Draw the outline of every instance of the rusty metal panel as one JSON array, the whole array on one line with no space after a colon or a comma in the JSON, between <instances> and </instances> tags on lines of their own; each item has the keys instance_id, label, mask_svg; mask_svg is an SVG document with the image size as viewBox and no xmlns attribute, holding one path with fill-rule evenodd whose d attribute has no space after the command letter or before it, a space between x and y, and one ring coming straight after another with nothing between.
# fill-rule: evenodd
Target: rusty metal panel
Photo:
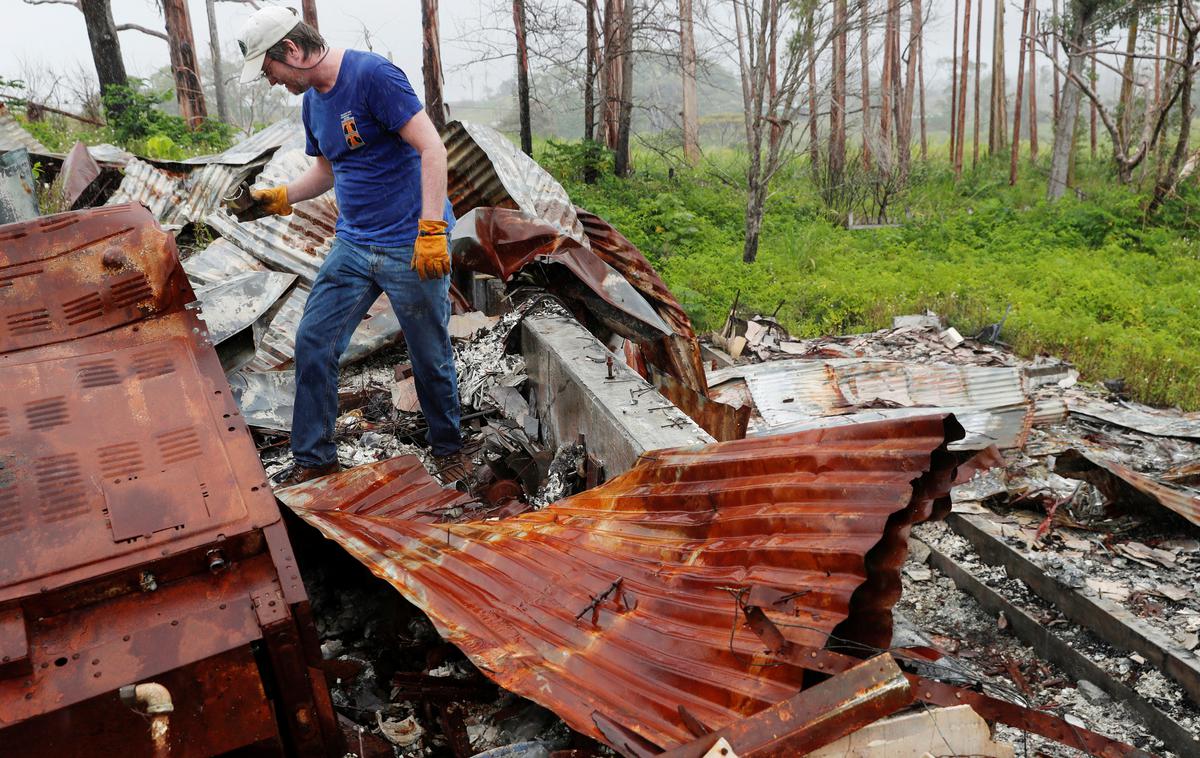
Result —
<instances>
[{"instance_id":1,"label":"rusty metal panel","mask_svg":"<svg viewBox=\"0 0 1200 758\"><path fill-rule=\"evenodd\" d=\"M1200 495L1195 488L1174 486L1161 481L1145 473L1139 472L1119 461L1115 455L1098 447L1087 447L1079 446L1058 456L1055 471L1074 478L1087 479L1086 465L1081 466L1076 459L1076 453L1090 464L1098 467L1152 501L1173 511L1196 526L1200 526ZM1121 491L1114 491L1107 482L1099 481L1098 486L1109 495L1110 501L1119 502L1123 499Z\"/></svg>"},{"instance_id":2,"label":"rusty metal panel","mask_svg":"<svg viewBox=\"0 0 1200 758\"><path fill-rule=\"evenodd\" d=\"M652 306L675 333L671 336L641 343L641 349L650 362L702 396L707 397L708 387L698 342L691 321L681 305L639 249L606 221L577 206L576 211L594 253L616 270L649 301Z\"/></svg>"},{"instance_id":3,"label":"rusty metal panel","mask_svg":"<svg viewBox=\"0 0 1200 758\"><path fill-rule=\"evenodd\" d=\"M185 305L193 297L172 242L143 207L123 206L78 212L0 228L7 286L5 305L22 312L45 302L97 302L90 310L49 311L50 327L1 357L0 384L6 391L0 402L0 551L12 558L0 563L0 608L23 613L28 671L0 670L0 743L8 744L12 726L54 713L40 724L49 729L65 708L104 696L120 686L157 677L261 639L283 640L272 650L273 671L289 670L288 687L274 686L276 705L291 717L307 714L309 733L287 732L302 753L334 732L323 681L308 674L309 662L296 644L298 617L306 617L306 600L263 469L208 338L206 325ZM219 753L275 734L271 708L249 709L212 737ZM22 644L14 623L6 621L2 632L6 655ZM139 286L107 284L110 270L138 276ZM205 697L220 697L228 681L203 679ZM124 734L134 755L146 740L143 721L136 735ZM203 717L208 727L221 708L214 705ZM84 327L76 316L91 313Z\"/></svg>"},{"instance_id":4,"label":"rusty metal panel","mask_svg":"<svg viewBox=\"0 0 1200 758\"><path fill-rule=\"evenodd\" d=\"M899 361L858 358L826 360L795 359L736 366L708 373L710 387L738 377L744 378L765 426L750 433L774 433L883 418L913 416L934 409L955 413L971 435L970 446L978 449L995 443L1002 448L1020 447L1028 433L1035 411L1025 391L1020 368L907 363Z\"/></svg>"},{"instance_id":5,"label":"rusty metal panel","mask_svg":"<svg viewBox=\"0 0 1200 758\"><path fill-rule=\"evenodd\" d=\"M553 227L557 234L564 236L587 248L589 244L573 205L564 188L545 170L500 133L488 127L461 121L452 121L440 132L448 153L448 194L456 216L460 217L476 207L494 207L518 210Z\"/></svg>"},{"instance_id":6,"label":"rusty metal panel","mask_svg":"<svg viewBox=\"0 0 1200 758\"><path fill-rule=\"evenodd\" d=\"M50 151L29 132L20 125L4 103L0 103L0 153L22 148L26 149L33 153L45 154Z\"/></svg>"},{"instance_id":7,"label":"rusty metal panel","mask_svg":"<svg viewBox=\"0 0 1200 758\"><path fill-rule=\"evenodd\" d=\"M179 309L191 298L191 291L174 256L174 240L155 225L146 209L129 205L78 213L58 214L0 228L0 335L0 354L83 337L134 322L147 316Z\"/></svg>"},{"instance_id":8,"label":"rusty metal panel","mask_svg":"<svg viewBox=\"0 0 1200 758\"><path fill-rule=\"evenodd\" d=\"M583 301L589 310L618 333L633 338L661 337L672 333L670 327L643 296L621 274L586 247L563 235L548 222L516 210L492 207L479 207L468 212L459 219L450 237L450 248L457 264L470 270L487 273L507 281L527 265L537 262L561 265L569 275L552 281L549 289Z\"/></svg>"},{"instance_id":9,"label":"rusty metal panel","mask_svg":"<svg viewBox=\"0 0 1200 758\"><path fill-rule=\"evenodd\" d=\"M662 754L662 758L703 758L718 739L726 740L736 755L756 758L779 757L802 755L831 743L912 703L914 698L908 681L890 654L881 654L859 664L832 678L806 689L789 699L711 734Z\"/></svg>"},{"instance_id":10,"label":"rusty metal panel","mask_svg":"<svg viewBox=\"0 0 1200 758\"><path fill-rule=\"evenodd\" d=\"M442 520L435 512L474 501L471 495L442 487L427 471L416 456L403 455L372 464L363 465L335 474L276 491L276 497L293 509L312 511L333 511L358 515L434 523Z\"/></svg>"},{"instance_id":11,"label":"rusty metal panel","mask_svg":"<svg viewBox=\"0 0 1200 758\"><path fill-rule=\"evenodd\" d=\"M737 407L709 399L696 390L672 376L650 367L651 382L663 396L685 413L718 441L726 441L745 438L752 409L749 405Z\"/></svg>"},{"instance_id":12,"label":"rusty metal panel","mask_svg":"<svg viewBox=\"0 0 1200 758\"><path fill-rule=\"evenodd\" d=\"M174 709L168 720L167 744L171 758L206 758L227 753L248 743L266 742L270 754L281 754L277 731L254 657L249 647L242 647L154 677L172 694ZM128 708L113 691L23 722L0 733L6 758L38 758L49 755L59 758L92 758L103 755L119 755L123 758L154 758L146 717Z\"/></svg>"},{"instance_id":13,"label":"rusty metal panel","mask_svg":"<svg viewBox=\"0 0 1200 758\"><path fill-rule=\"evenodd\" d=\"M577 731L607 740L592 718L595 712L663 748L692 739L679 713L681 705L703 723L718 729L792 696L803 682L799 665L762 666L763 644L736 621L740 595L761 596L799 644L822 646L830 634L885 647L891 640L891 605L898 596L909 524L929 517L935 500L948 494L954 463L944 447L963 433L953 418L936 416L648 453L626 474L544 509L507 519L445 524L294 506L294 510L426 611L444 638L460 646L484 673L510 690L552 709Z\"/></svg>"},{"instance_id":14,"label":"rusty metal panel","mask_svg":"<svg viewBox=\"0 0 1200 758\"><path fill-rule=\"evenodd\" d=\"M0 601L61 587L84 578L211 542L220 534L233 534L269 523L279 517L246 427L238 412L216 356L201 336L206 326L189 312L179 312L81 340L11 354L0 367L0 385L7 389L0 406L0 460L6 478L0 483L0 553L23 557L0 564Z\"/></svg>"},{"instance_id":15,"label":"rusty metal panel","mask_svg":"<svg viewBox=\"0 0 1200 758\"><path fill-rule=\"evenodd\" d=\"M67 207L75 207L75 204L88 188L101 174L101 168L82 142L77 141L63 162L57 181L61 187L61 195Z\"/></svg>"}]
</instances>

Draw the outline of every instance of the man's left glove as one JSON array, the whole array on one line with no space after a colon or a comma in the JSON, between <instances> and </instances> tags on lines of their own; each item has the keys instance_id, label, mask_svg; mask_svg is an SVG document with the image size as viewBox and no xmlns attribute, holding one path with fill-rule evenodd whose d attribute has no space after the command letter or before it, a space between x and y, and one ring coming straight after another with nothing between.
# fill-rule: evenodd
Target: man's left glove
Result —
<instances>
[{"instance_id":1,"label":"man's left glove","mask_svg":"<svg viewBox=\"0 0 1200 758\"><path fill-rule=\"evenodd\" d=\"M414 251L411 268L418 272L419 277L423 280L436 279L447 276L452 271L447 242L447 224L444 220L420 219L418 223L419 230L414 246Z\"/></svg>"}]
</instances>

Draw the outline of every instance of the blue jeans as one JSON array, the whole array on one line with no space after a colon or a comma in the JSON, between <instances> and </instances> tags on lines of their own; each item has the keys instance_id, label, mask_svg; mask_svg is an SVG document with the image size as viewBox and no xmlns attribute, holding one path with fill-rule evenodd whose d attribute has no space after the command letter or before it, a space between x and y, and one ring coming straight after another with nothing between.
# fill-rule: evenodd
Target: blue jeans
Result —
<instances>
[{"instance_id":1,"label":"blue jeans","mask_svg":"<svg viewBox=\"0 0 1200 758\"><path fill-rule=\"evenodd\" d=\"M334 429L337 413L338 362L357 326L381 292L386 293L406 338L419 402L429 428L427 438L435 455L451 454L461 448L459 400L454 360L448 328L450 312L449 277L424 281L410 267L414 247L361 246L337 237L317 275L297 330L295 351L296 391L290 444L297 464L307 467L327 466L336 460Z\"/></svg>"}]
</instances>

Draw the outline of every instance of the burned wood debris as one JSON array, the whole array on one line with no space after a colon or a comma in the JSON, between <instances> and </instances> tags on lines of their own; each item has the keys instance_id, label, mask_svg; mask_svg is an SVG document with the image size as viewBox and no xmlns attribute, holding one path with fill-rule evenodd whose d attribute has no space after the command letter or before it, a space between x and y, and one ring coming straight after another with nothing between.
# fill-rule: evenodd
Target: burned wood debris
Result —
<instances>
[{"instance_id":1,"label":"burned wood debris","mask_svg":"<svg viewBox=\"0 0 1200 758\"><path fill-rule=\"evenodd\" d=\"M929 313L870 334L795 341L771 318L743 318L735 304L722 331L703 338L640 251L602 219L579 208L547 173L494 130L454 121L445 130L455 214L452 332L468 454L448 465L430 455L401 331L384 296L372 308L345 353L335 437L345 471L272 493L271 477L288 469L296 326L338 216L331 196L296 204L294 215L237 223L219 204L242 181L286 182L308 166L294 124L280 123L219 155L169 165L82 147L54 165L67 212L0 227L0 485L0 671L0 753L204 756L249 748L268 754L391 756L647 756L1013 754L1011 741L1049 753L1198 755L1200 587L1196 584L1200 418L1136 405L1084 385L1064 361L1021 361L996 340L967 339ZM956 603L1010 613L984 640L936 612ZM1086 707L1093 690L1130 701L1130 724ZM1087 666L1048 641L1067 632L1089 636Z\"/></svg>"}]
</instances>

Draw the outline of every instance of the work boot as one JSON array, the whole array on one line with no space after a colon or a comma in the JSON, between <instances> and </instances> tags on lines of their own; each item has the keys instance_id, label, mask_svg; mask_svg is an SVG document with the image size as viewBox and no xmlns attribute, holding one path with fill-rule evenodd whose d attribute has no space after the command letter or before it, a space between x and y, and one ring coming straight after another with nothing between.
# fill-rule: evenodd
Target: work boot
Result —
<instances>
[{"instance_id":1,"label":"work boot","mask_svg":"<svg viewBox=\"0 0 1200 758\"><path fill-rule=\"evenodd\" d=\"M306 467L295 463L293 466L274 478L275 489L283 489L314 479L336 473L342 470L341 462L335 461L324 466L312 467Z\"/></svg>"},{"instance_id":2,"label":"work boot","mask_svg":"<svg viewBox=\"0 0 1200 758\"><path fill-rule=\"evenodd\" d=\"M462 448L461 449L453 453L433 457L434 476L444 485L449 485L456 482L460 482L469 490L473 483L472 476L475 465L471 458Z\"/></svg>"}]
</instances>

